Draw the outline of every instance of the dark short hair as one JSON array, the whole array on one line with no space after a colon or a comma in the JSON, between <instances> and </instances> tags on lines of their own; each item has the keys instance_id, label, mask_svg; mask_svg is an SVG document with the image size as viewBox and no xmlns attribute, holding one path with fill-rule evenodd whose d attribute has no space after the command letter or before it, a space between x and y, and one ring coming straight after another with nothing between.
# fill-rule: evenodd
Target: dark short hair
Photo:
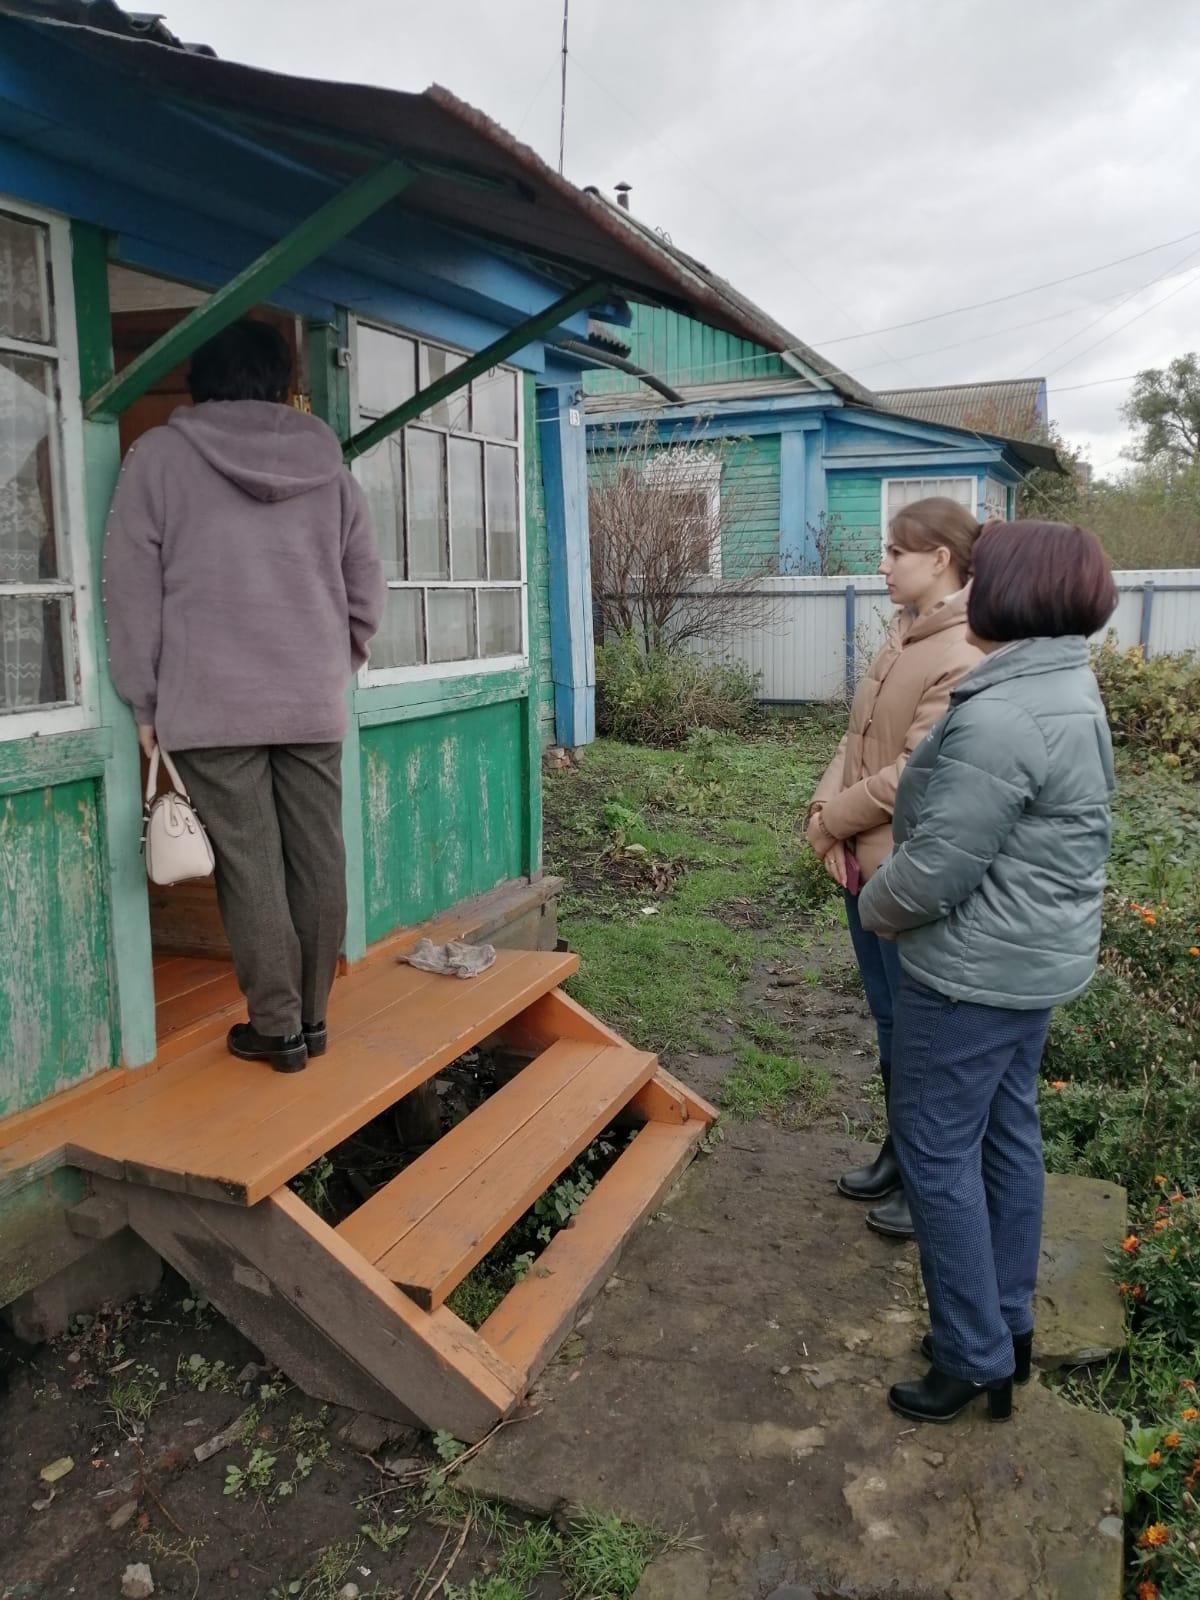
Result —
<instances>
[{"instance_id":1,"label":"dark short hair","mask_svg":"<svg viewBox=\"0 0 1200 1600\"><path fill-rule=\"evenodd\" d=\"M1089 636L1100 630L1115 611L1118 598L1107 557L1094 533L1073 524L1029 521L987 523L975 544L972 555L972 584L968 607L969 625L978 639L999 643L1034 637Z\"/></svg>"},{"instance_id":2,"label":"dark short hair","mask_svg":"<svg viewBox=\"0 0 1200 1600\"><path fill-rule=\"evenodd\" d=\"M261 321L243 320L230 325L195 351L191 357L188 384L193 401L248 400L283 402L287 398L292 372L292 356L286 341L273 325Z\"/></svg>"}]
</instances>

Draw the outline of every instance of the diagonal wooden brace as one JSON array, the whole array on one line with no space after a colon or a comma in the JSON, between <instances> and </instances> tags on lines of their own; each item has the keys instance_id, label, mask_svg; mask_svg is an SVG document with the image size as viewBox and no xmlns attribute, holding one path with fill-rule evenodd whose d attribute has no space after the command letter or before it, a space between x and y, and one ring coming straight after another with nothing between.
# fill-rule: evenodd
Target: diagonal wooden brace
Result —
<instances>
[{"instance_id":1,"label":"diagonal wooden brace","mask_svg":"<svg viewBox=\"0 0 1200 1600\"><path fill-rule=\"evenodd\" d=\"M88 419L115 418L188 355L263 300L404 189L419 175L404 163L390 161L361 176L266 251L127 366L92 393L83 404Z\"/></svg>"}]
</instances>

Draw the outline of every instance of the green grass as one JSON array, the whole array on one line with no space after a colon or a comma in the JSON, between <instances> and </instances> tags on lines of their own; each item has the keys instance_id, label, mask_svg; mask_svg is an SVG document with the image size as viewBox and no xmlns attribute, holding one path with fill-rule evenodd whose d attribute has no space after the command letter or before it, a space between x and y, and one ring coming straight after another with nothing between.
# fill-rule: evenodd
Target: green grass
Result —
<instances>
[{"instance_id":1,"label":"green grass","mask_svg":"<svg viewBox=\"0 0 1200 1600\"><path fill-rule=\"evenodd\" d=\"M807 1125L824 1109L832 1092L833 1080L827 1071L795 1057L750 1046L740 1046L735 1053L735 1066L723 1083L720 1093L721 1104L734 1116L746 1120L759 1116L769 1116L783 1121L792 1128Z\"/></svg>"}]
</instances>

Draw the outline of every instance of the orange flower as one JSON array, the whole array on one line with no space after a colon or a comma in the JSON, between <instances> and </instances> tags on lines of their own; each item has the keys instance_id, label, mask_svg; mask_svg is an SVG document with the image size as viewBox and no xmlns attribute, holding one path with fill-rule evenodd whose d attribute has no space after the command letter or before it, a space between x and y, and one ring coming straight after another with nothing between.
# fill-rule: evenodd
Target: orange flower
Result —
<instances>
[{"instance_id":1,"label":"orange flower","mask_svg":"<svg viewBox=\"0 0 1200 1600\"><path fill-rule=\"evenodd\" d=\"M1184 1379L1180 1381L1179 1387L1193 1392L1196 1388L1196 1384L1194 1380L1190 1379Z\"/></svg>"},{"instance_id":2,"label":"orange flower","mask_svg":"<svg viewBox=\"0 0 1200 1600\"><path fill-rule=\"evenodd\" d=\"M1200 1414L1196 1407L1190 1406L1183 1409L1181 1413L1182 1420L1186 1422L1196 1421Z\"/></svg>"},{"instance_id":3,"label":"orange flower","mask_svg":"<svg viewBox=\"0 0 1200 1600\"><path fill-rule=\"evenodd\" d=\"M1136 1593L1138 1600L1159 1600L1160 1591L1157 1585L1152 1580L1146 1579L1139 1583Z\"/></svg>"},{"instance_id":4,"label":"orange flower","mask_svg":"<svg viewBox=\"0 0 1200 1600\"><path fill-rule=\"evenodd\" d=\"M1181 1442L1181 1435L1176 1431L1172 1430L1165 1435L1163 1441L1164 1448L1172 1449L1177 1448Z\"/></svg>"},{"instance_id":5,"label":"orange flower","mask_svg":"<svg viewBox=\"0 0 1200 1600\"><path fill-rule=\"evenodd\" d=\"M1138 1540L1139 1547L1144 1549L1157 1548L1164 1546L1169 1541L1170 1533L1168 1526L1163 1523L1156 1522L1149 1525Z\"/></svg>"},{"instance_id":6,"label":"orange flower","mask_svg":"<svg viewBox=\"0 0 1200 1600\"><path fill-rule=\"evenodd\" d=\"M1133 1255L1137 1253L1140 1247L1140 1240L1137 1235L1131 1234L1124 1239L1121 1246L1122 1250L1128 1255Z\"/></svg>"},{"instance_id":7,"label":"orange flower","mask_svg":"<svg viewBox=\"0 0 1200 1600\"><path fill-rule=\"evenodd\" d=\"M1152 1468L1158 1468L1162 1463L1162 1455L1160 1450L1155 1449L1149 1455L1147 1459L1147 1465Z\"/></svg>"},{"instance_id":8,"label":"orange flower","mask_svg":"<svg viewBox=\"0 0 1200 1600\"><path fill-rule=\"evenodd\" d=\"M1152 912L1148 911L1143 914L1143 920L1148 927L1153 927L1157 925L1157 916Z\"/></svg>"},{"instance_id":9,"label":"orange flower","mask_svg":"<svg viewBox=\"0 0 1200 1600\"><path fill-rule=\"evenodd\" d=\"M1200 958L1200 947L1196 946L1191 946L1188 951L1189 955L1195 958Z\"/></svg>"},{"instance_id":10,"label":"orange flower","mask_svg":"<svg viewBox=\"0 0 1200 1600\"><path fill-rule=\"evenodd\" d=\"M1060 1093L1064 1090L1067 1085L1065 1080L1052 1080L1051 1087L1056 1091Z\"/></svg>"},{"instance_id":11,"label":"orange flower","mask_svg":"<svg viewBox=\"0 0 1200 1600\"><path fill-rule=\"evenodd\" d=\"M1167 1176L1160 1174L1154 1176L1154 1184L1160 1188L1165 1188L1168 1181Z\"/></svg>"},{"instance_id":12,"label":"orange flower","mask_svg":"<svg viewBox=\"0 0 1200 1600\"><path fill-rule=\"evenodd\" d=\"M1139 1285L1135 1285L1132 1290L1132 1298L1136 1301L1141 1301L1145 1296L1145 1290L1143 1286Z\"/></svg>"},{"instance_id":13,"label":"orange flower","mask_svg":"<svg viewBox=\"0 0 1200 1600\"><path fill-rule=\"evenodd\" d=\"M1154 1223L1154 1233L1160 1233L1170 1226L1170 1219L1160 1219Z\"/></svg>"},{"instance_id":14,"label":"orange flower","mask_svg":"<svg viewBox=\"0 0 1200 1600\"><path fill-rule=\"evenodd\" d=\"M1183 1202L1185 1197L1179 1190L1175 1190L1169 1197L1170 1204L1179 1204Z\"/></svg>"}]
</instances>

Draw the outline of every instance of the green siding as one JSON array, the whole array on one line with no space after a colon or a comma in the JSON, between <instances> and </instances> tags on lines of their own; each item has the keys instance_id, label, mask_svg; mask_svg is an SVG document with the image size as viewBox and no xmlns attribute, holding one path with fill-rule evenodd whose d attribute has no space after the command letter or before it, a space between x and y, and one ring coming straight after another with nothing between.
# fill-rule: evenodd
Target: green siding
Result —
<instances>
[{"instance_id":1,"label":"green siding","mask_svg":"<svg viewBox=\"0 0 1200 1600\"><path fill-rule=\"evenodd\" d=\"M780 545L780 439L778 435L727 440L721 481L723 537L722 563L724 576L734 577L776 569Z\"/></svg>"},{"instance_id":2,"label":"green siding","mask_svg":"<svg viewBox=\"0 0 1200 1600\"><path fill-rule=\"evenodd\" d=\"M855 476L830 472L827 477L828 524L830 532L830 567L835 572L852 574L876 572L881 553L880 509L881 505L881 478L877 476Z\"/></svg>"},{"instance_id":3,"label":"green siding","mask_svg":"<svg viewBox=\"0 0 1200 1600\"><path fill-rule=\"evenodd\" d=\"M708 326L673 310L634 304L631 328L613 328L615 335L631 346L630 360L676 387L731 382L795 375L778 355L753 342ZM643 393L640 381L615 371L592 370L584 375L584 387L588 394Z\"/></svg>"},{"instance_id":4,"label":"green siding","mask_svg":"<svg viewBox=\"0 0 1200 1600\"><path fill-rule=\"evenodd\" d=\"M514 700L415 720L362 728L360 735L364 799L367 938L374 941L398 926L414 923L522 873L525 756L523 700Z\"/></svg>"},{"instance_id":5,"label":"green siding","mask_svg":"<svg viewBox=\"0 0 1200 1600\"><path fill-rule=\"evenodd\" d=\"M6 977L0 996L0 1115L22 1109L114 1062L106 949L109 920L103 856L103 827L96 781L86 779L10 795L0 800L0 948L5 953Z\"/></svg>"}]
</instances>

